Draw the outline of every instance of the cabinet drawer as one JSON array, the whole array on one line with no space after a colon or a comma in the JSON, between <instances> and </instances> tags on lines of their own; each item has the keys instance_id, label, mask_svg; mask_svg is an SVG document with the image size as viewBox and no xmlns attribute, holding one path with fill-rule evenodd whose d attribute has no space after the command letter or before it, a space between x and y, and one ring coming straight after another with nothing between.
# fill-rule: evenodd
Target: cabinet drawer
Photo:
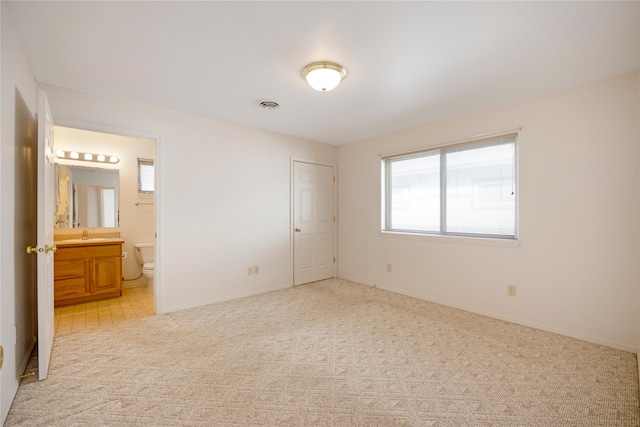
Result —
<instances>
[{"instance_id":1,"label":"cabinet drawer","mask_svg":"<svg viewBox=\"0 0 640 427\"><path fill-rule=\"evenodd\" d=\"M54 285L54 299L56 300L75 297L82 296L86 294L85 278L83 277L78 278L55 280Z\"/></svg>"},{"instance_id":2,"label":"cabinet drawer","mask_svg":"<svg viewBox=\"0 0 640 427\"><path fill-rule=\"evenodd\" d=\"M82 277L84 277L86 273L86 264L85 260L73 260L65 261L55 260L54 267L54 280Z\"/></svg>"},{"instance_id":3,"label":"cabinet drawer","mask_svg":"<svg viewBox=\"0 0 640 427\"><path fill-rule=\"evenodd\" d=\"M121 256L121 244L111 244L109 245L100 245L76 247L63 247L58 249L54 256L55 261L104 257L108 257L112 256L119 257Z\"/></svg>"}]
</instances>

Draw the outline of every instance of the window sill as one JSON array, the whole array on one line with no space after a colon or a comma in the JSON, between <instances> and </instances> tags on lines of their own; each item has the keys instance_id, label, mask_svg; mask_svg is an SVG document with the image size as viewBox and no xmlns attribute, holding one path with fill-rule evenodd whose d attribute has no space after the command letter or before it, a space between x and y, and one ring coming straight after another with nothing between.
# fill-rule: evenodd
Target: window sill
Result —
<instances>
[{"instance_id":1,"label":"window sill","mask_svg":"<svg viewBox=\"0 0 640 427\"><path fill-rule=\"evenodd\" d=\"M520 246L520 241L513 239L503 239L478 237L460 236L411 233L407 232L385 231L381 231L380 233L383 238L389 238L430 241L445 243L472 245L516 248Z\"/></svg>"}]
</instances>

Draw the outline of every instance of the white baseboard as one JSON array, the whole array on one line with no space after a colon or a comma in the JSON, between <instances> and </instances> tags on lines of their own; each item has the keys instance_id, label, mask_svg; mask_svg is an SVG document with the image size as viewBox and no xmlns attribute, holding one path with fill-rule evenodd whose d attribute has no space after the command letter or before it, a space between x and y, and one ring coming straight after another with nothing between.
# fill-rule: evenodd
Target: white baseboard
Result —
<instances>
[{"instance_id":1,"label":"white baseboard","mask_svg":"<svg viewBox=\"0 0 640 427\"><path fill-rule=\"evenodd\" d=\"M370 286L386 290L392 292L458 309L521 325L548 332L554 333L572 338L578 339L596 344L621 350L633 353L638 353L638 349L627 345L595 337L579 334L569 331L508 316L454 303L425 295L409 292L378 284L347 277L340 277L343 279Z\"/></svg>"},{"instance_id":2,"label":"white baseboard","mask_svg":"<svg viewBox=\"0 0 640 427\"><path fill-rule=\"evenodd\" d=\"M123 289L128 289L147 286L148 280L146 277L142 277L134 280L126 280L122 282L122 285Z\"/></svg>"},{"instance_id":3,"label":"white baseboard","mask_svg":"<svg viewBox=\"0 0 640 427\"><path fill-rule=\"evenodd\" d=\"M289 283L290 284L281 285L258 290L233 295L219 298L215 298L198 302L199 303L188 304L177 306L172 306L164 308L162 312L157 314L164 314L177 311L211 304L226 301L233 300L250 296L271 292L288 288L293 286Z\"/></svg>"}]
</instances>

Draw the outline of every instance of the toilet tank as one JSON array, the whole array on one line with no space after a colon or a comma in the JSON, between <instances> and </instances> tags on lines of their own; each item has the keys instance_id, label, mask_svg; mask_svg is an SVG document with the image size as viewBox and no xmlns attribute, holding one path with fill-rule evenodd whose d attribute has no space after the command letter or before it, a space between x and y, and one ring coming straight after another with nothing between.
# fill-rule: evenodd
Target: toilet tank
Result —
<instances>
[{"instance_id":1,"label":"toilet tank","mask_svg":"<svg viewBox=\"0 0 640 427\"><path fill-rule=\"evenodd\" d=\"M140 265L144 265L146 263L154 262L154 243L135 243L134 246L136 259Z\"/></svg>"}]
</instances>

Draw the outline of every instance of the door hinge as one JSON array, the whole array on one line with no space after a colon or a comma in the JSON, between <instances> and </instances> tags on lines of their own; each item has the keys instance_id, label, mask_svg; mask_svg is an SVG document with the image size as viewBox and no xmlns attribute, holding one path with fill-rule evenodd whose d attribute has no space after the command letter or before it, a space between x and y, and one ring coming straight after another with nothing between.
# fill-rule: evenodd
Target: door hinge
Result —
<instances>
[{"instance_id":1,"label":"door hinge","mask_svg":"<svg viewBox=\"0 0 640 427\"><path fill-rule=\"evenodd\" d=\"M334 215L333 217L333 221L335 224L336 220L336 218Z\"/></svg>"},{"instance_id":2,"label":"door hinge","mask_svg":"<svg viewBox=\"0 0 640 427\"><path fill-rule=\"evenodd\" d=\"M333 181L335 184L336 180L336 176L333 176Z\"/></svg>"},{"instance_id":3,"label":"door hinge","mask_svg":"<svg viewBox=\"0 0 640 427\"><path fill-rule=\"evenodd\" d=\"M336 260L336 257L333 257L333 261L335 264Z\"/></svg>"}]
</instances>

